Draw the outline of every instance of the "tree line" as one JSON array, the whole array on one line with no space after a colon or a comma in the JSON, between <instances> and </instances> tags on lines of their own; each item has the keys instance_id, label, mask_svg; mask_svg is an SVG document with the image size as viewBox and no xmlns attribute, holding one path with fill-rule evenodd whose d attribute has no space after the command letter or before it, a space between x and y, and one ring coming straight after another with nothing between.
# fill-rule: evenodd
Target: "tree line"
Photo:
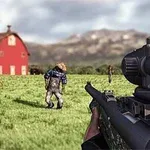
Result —
<instances>
[{"instance_id":1,"label":"tree line","mask_svg":"<svg viewBox=\"0 0 150 150\"><path fill-rule=\"evenodd\" d=\"M100 67L90 66L67 66L67 73L70 74L95 74L104 75L108 74L108 66L107 64L103 64L103 65L98 66ZM31 75L36 74L43 74L48 70L54 68L54 66L52 65L29 65L29 71ZM121 66L117 64L115 65L113 65L113 74L117 75L122 74Z\"/></svg>"}]
</instances>

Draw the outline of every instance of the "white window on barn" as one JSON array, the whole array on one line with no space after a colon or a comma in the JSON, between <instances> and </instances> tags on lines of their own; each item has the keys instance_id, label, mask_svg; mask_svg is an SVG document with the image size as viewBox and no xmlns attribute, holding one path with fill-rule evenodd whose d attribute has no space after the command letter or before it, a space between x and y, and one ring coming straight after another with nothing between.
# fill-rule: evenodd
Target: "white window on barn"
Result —
<instances>
[{"instance_id":1,"label":"white window on barn","mask_svg":"<svg viewBox=\"0 0 150 150\"><path fill-rule=\"evenodd\" d=\"M0 65L0 75L4 74L3 73L3 66Z\"/></svg>"},{"instance_id":2,"label":"white window on barn","mask_svg":"<svg viewBox=\"0 0 150 150\"><path fill-rule=\"evenodd\" d=\"M27 71L26 66L21 66L21 73L22 75L26 75L26 69Z\"/></svg>"},{"instance_id":3,"label":"white window on barn","mask_svg":"<svg viewBox=\"0 0 150 150\"><path fill-rule=\"evenodd\" d=\"M9 37L8 35L8 45L11 46L15 46L16 44L16 39L14 35L10 35Z\"/></svg>"},{"instance_id":4,"label":"white window on barn","mask_svg":"<svg viewBox=\"0 0 150 150\"><path fill-rule=\"evenodd\" d=\"M10 66L10 75L15 75L15 66L11 65L13 66Z\"/></svg>"}]
</instances>

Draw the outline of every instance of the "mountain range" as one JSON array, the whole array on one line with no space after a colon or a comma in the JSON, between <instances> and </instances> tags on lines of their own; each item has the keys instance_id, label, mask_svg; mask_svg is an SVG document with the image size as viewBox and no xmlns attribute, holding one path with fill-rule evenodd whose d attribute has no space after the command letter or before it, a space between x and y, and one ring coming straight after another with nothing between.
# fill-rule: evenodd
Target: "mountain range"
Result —
<instances>
[{"instance_id":1,"label":"mountain range","mask_svg":"<svg viewBox=\"0 0 150 150\"><path fill-rule=\"evenodd\" d=\"M129 30L120 31L116 30L100 29L102 30L97 30L91 31L81 34L76 34L72 35L66 39L64 39L57 43L53 44L41 44L25 42L30 54L29 61L30 64L39 64L43 65L45 64L49 64L53 65L57 62L64 62L68 65L94 65L107 64L114 63L112 64L120 63L124 55L136 49L141 47L146 43L146 39L149 35L146 33L139 32L133 29Z\"/></svg>"}]
</instances>

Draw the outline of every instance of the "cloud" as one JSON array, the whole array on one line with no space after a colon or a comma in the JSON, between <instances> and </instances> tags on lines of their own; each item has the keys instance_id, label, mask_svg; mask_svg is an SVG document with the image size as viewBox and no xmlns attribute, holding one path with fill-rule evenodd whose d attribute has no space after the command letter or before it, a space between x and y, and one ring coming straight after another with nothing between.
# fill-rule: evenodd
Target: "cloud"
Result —
<instances>
[{"instance_id":1,"label":"cloud","mask_svg":"<svg viewBox=\"0 0 150 150\"><path fill-rule=\"evenodd\" d=\"M71 2L75 2L84 3L82 2L87 3L105 3L112 2L121 1L119 0L66 0L64 1ZM62 0L56 0L54 1L59 1L60 2Z\"/></svg>"},{"instance_id":2,"label":"cloud","mask_svg":"<svg viewBox=\"0 0 150 150\"><path fill-rule=\"evenodd\" d=\"M128 22L130 19L131 21L131 19L133 16L135 9L136 5L135 2L131 1L127 1L126 3L121 3L119 8L118 9L116 17L117 18L119 22L124 23Z\"/></svg>"},{"instance_id":3,"label":"cloud","mask_svg":"<svg viewBox=\"0 0 150 150\"><path fill-rule=\"evenodd\" d=\"M128 0L124 1L120 0L50 0L52 1L46 0L19 0L21 1L15 0L0 0L0 31L5 31L7 23L12 25L12 29L23 35L25 40L40 42L39 41L43 42L47 42L51 41L52 42L60 40L66 38L72 34L81 33L91 30L105 28L116 29L129 29L134 28L140 31L146 32L150 32L149 30L150 22L148 19L150 12L149 8L150 4L149 0Z\"/></svg>"},{"instance_id":4,"label":"cloud","mask_svg":"<svg viewBox=\"0 0 150 150\"><path fill-rule=\"evenodd\" d=\"M56 43L57 42L55 38L54 39L52 38L41 38L41 36L37 35L36 36L33 34L28 35L26 34L20 34L21 38L26 41L26 39L29 39L27 41L29 42L42 43L46 44L49 43Z\"/></svg>"},{"instance_id":5,"label":"cloud","mask_svg":"<svg viewBox=\"0 0 150 150\"><path fill-rule=\"evenodd\" d=\"M12 0L6 0L5 2L1 0L0 1L0 29L4 29L5 25L9 24L15 20L17 19L17 10L13 8L12 9L10 5L11 1Z\"/></svg>"}]
</instances>

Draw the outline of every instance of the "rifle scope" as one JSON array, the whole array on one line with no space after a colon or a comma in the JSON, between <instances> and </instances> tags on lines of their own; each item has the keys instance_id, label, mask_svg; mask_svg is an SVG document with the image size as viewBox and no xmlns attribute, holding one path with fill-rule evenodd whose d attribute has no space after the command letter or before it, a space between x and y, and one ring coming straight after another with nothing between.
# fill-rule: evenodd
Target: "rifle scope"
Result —
<instances>
[{"instance_id":1,"label":"rifle scope","mask_svg":"<svg viewBox=\"0 0 150 150\"><path fill-rule=\"evenodd\" d=\"M132 83L138 85L143 88L150 89L150 37L146 39L146 45L128 54L123 58L121 68L122 66L122 71L127 80Z\"/></svg>"}]
</instances>

